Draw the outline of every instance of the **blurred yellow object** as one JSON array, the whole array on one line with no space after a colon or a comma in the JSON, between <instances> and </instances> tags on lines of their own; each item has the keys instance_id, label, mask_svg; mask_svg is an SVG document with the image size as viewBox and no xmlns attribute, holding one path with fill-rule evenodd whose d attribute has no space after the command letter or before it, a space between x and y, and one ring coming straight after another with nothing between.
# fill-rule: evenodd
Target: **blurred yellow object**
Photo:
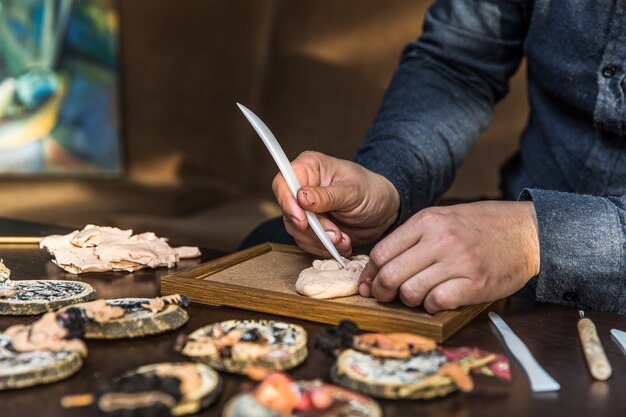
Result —
<instances>
[{"instance_id":1,"label":"blurred yellow object","mask_svg":"<svg viewBox=\"0 0 626 417\"><path fill-rule=\"evenodd\" d=\"M39 108L33 113L19 119L7 121L7 120L2 121L0 116L0 150L5 150L15 148L34 141L43 139L48 136L56 124L60 109L67 90L65 80L62 80L58 91L53 95Z\"/></svg>"}]
</instances>

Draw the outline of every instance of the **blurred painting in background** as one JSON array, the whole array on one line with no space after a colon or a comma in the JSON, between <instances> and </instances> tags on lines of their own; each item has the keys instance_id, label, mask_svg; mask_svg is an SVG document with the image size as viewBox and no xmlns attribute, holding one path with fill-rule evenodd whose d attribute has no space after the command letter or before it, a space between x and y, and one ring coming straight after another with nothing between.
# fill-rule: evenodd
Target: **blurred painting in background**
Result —
<instances>
[{"instance_id":1,"label":"blurred painting in background","mask_svg":"<svg viewBox=\"0 0 626 417\"><path fill-rule=\"evenodd\" d=\"M0 0L0 175L47 175L118 176L122 171L122 150L119 123L118 88L118 40L119 22L114 0Z\"/></svg>"}]
</instances>

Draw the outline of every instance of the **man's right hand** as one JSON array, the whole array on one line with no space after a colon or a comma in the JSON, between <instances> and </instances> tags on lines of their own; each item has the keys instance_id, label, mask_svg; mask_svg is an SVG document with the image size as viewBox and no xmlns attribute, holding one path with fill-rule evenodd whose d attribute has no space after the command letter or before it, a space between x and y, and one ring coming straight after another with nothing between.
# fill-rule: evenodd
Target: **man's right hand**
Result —
<instances>
[{"instance_id":1,"label":"man's right hand","mask_svg":"<svg viewBox=\"0 0 626 417\"><path fill-rule=\"evenodd\" d=\"M295 200L280 172L274 179L272 189L283 212L286 230L303 250L319 256L332 257L309 226L304 209L323 215L318 216L323 227L328 232L332 242L342 256L349 256L353 245L361 245L369 243L380 237L397 219L400 202L397 190L386 178L350 161L334 158L321 153L308 151L302 153L291 163L301 185Z\"/></svg>"}]
</instances>

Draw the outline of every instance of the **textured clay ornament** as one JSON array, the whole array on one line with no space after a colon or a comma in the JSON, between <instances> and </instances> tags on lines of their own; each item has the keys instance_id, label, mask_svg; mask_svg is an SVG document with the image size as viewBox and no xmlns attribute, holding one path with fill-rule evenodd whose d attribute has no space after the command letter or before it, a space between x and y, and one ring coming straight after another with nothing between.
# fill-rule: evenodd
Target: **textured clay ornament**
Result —
<instances>
[{"instance_id":1,"label":"textured clay ornament","mask_svg":"<svg viewBox=\"0 0 626 417\"><path fill-rule=\"evenodd\" d=\"M358 255L349 259L343 258L349 268L343 269L335 259L313 261L313 266L304 270L300 273L296 283L296 289L300 294L314 298L321 299L326 299L351 296L358 293L358 280L361 272L369 260L369 257L365 255Z\"/></svg>"}]
</instances>

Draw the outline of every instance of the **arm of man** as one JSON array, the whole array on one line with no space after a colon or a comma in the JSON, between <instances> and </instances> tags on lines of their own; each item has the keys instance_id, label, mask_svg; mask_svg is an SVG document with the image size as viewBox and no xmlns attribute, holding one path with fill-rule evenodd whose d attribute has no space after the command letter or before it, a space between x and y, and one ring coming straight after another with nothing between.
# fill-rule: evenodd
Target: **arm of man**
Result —
<instances>
[{"instance_id":1,"label":"arm of man","mask_svg":"<svg viewBox=\"0 0 626 417\"><path fill-rule=\"evenodd\" d=\"M355 159L359 164L387 178L397 188L400 198L400 209L395 226L401 225L373 248L369 264L362 273L360 291L363 296L373 296L382 301L390 301L398 296L408 306L422 305L430 312L496 299L510 294L524 285L540 269L536 219L532 203L510 202L487 202L449 207L430 208L448 188L469 148L488 125L494 104L507 93L509 79L518 67L528 23L528 5L523 1L489 1L439 0L428 12L420 39L406 48L400 65L385 96L381 109Z\"/></svg>"},{"instance_id":2,"label":"arm of man","mask_svg":"<svg viewBox=\"0 0 626 417\"><path fill-rule=\"evenodd\" d=\"M402 224L414 213L437 202L452 183L457 170L471 146L489 124L494 104L508 92L508 81L519 65L522 55L522 47L527 28L525 1L510 1L438 0L426 14L422 37L405 49L399 66L385 95L381 108L354 160L369 170L380 174L392 182L401 197L400 210L396 225Z\"/></svg>"},{"instance_id":3,"label":"arm of man","mask_svg":"<svg viewBox=\"0 0 626 417\"><path fill-rule=\"evenodd\" d=\"M404 223L375 247L371 254L372 260L362 275L362 295L373 295L380 300L387 301L399 296L407 305L422 305L430 312L491 300L509 295L522 286L533 276L538 274L536 298L541 301L626 314L626 224L625 215L626 197L598 197L543 190L526 190L520 197L521 202L487 202L421 210L408 221L404 222L412 213L435 201L440 189L447 187L449 172L441 169L438 176L430 177L428 172L436 172L437 168L455 167L455 150L462 149L462 139L455 141L455 135L440 136L438 143L420 130L449 131L455 128L427 120L420 123L425 126L414 134L402 134L403 126L394 122L392 114L406 110L394 103L409 102L408 92L401 90L402 80L388 93L384 106L389 106L388 117L379 117L358 157L359 163L388 178L400 192L401 206L398 223ZM405 53L405 62L415 56L429 61L431 53L425 58L419 41ZM465 112L460 109L453 114L459 118L457 131L468 131L468 122L482 119L458 117ZM422 72L404 64L396 78L413 80L412 71ZM446 48L436 54L438 60L444 61L450 37L444 35L435 45L445 44ZM379 151L386 141L401 159L385 158L390 154ZM428 156L430 148L449 160L440 164L432 164L437 158ZM444 20L435 12L439 1L431 13L435 25ZM399 122L416 117L410 113L394 116ZM506 53L495 48L491 57L507 57ZM401 169L411 161L416 168L412 171ZM492 71L478 71L477 74L488 74L495 75ZM492 8L503 2L488 2ZM485 115L472 107L474 115ZM513 11L514 3L510 2L507 10ZM425 38L435 37L426 30ZM464 98L479 98L479 93ZM438 108L440 102L431 100ZM464 2L445 2L458 5ZM442 9L448 12L455 7Z\"/></svg>"}]
</instances>

